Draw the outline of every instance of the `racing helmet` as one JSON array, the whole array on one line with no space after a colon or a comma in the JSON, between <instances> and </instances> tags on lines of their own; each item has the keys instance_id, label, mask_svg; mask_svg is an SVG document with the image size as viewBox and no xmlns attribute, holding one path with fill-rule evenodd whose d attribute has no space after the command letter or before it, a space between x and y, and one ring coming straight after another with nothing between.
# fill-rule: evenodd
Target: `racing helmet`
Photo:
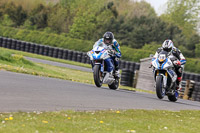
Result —
<instances>
[{"instance_id":1,"label":"racing helmet","mask_svg":"<svg viewBox=\"0 0 200 133\"><path fill-rule=\"evenodd\" d=\"M111 32L107 32L103 35L104 43L108 45L112 44L114 38L114 34Z\"/></svg>"},{"instance_id":2,"label":"racing helmet","mask_svg":"<svg viewBox=\"0 0 200 133\"><path fill-rule=\"evenodd\" d=\"M169 39L168 39L164 41L162 45L163 50L169 52L171 52L172 48L174 47L173 42Z\"/></svg>"}]
</instances>

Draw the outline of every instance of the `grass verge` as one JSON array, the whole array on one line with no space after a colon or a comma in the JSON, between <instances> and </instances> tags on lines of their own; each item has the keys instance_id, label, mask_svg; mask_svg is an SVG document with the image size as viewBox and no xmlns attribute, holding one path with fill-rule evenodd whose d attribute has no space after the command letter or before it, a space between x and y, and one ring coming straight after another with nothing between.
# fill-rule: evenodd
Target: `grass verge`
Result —
<instances>
[{"instance_id":1,"label":"grass verge","mask_svg":"<svg viewBox=\"0 0 200 133\"><path fill-rule=\"evenodd\" d=\"M47 60L58 62L68 64L79 66L85 67L87 68L91 68L91 65L90 64L86 64L72 61L68 60L61 59L49 57L48 56L44 56L30 53L20 51L9 49L4 48L0 47L0 51L6 51L13 54L17 54L19 55L26 56L34 58L42 59Z\"/></svg>"},{"instance_id":2,"label":"grass verge","mask_svg":"<svg viewBox=\"0 0 200 133\"><path fill-rule=\"evenodd\" d=\"M88 133L195 133L199 132L200 128L199 123L200 125L200 111L180 111L176 112L172 111L144 110L111 110L107 111L71 111L49 112L36 112L26 113L22 112L14 113L0 113L0 132L3 133L11 132L30 133L48 132L71 133L85 132Z\"/></svg>"}]
</instances>

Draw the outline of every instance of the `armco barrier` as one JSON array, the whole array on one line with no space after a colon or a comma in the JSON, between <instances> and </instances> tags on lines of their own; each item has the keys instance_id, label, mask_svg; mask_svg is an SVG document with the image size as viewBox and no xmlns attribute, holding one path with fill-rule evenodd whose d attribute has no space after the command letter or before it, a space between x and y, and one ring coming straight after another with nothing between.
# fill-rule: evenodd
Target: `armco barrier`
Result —
<instances>
[{"instance_id":1,"label":"armco barrier","mask_svg":"<svg viewBox=\"0 0 200 133\"><path fill-rule=\"evenodd\" d=\"M183 80L192 80L196 82L200 82L200 75L198 74L185 72L183 74L183 78L182 76Z\"/></svg>"},{"instance_id":2,"label":"armco barrier","mask_svg":"<svg viewBox=\"0 0 200 133\"><path fill-rule=\"evenodd\" d=\"M2 43L2 47L5 47L6 49L7 39L8 38L3 38Z\"/></svg>"},{"instance_id":3,"label":"armco barrier","mask_svg":"<svg viewBox=\"0 0 200 133\"><path fill-rule=\"evenodd\" d=\"M87 64L91 64L90 58L87 56L86 61Z\"/></svg>"},{"instance_id":4,"label":"armco barrier","mask_svg":"<svg viewBox=\"0 0 200 133\"><path fill-rule=\"evenodd\" d=\"M135 70L139 70L140 68L140 64L139 63L135 63Z\"/></svg>"},{"instance_id":5,"label":"armco barrier","mask_svg":"<svg viewBox=\"0 0 200 133\"><path fill-rule=\"evenodd\" d=\"M132 62L131 61L129 69L133 71L135 71L135 64L136 63Z\"/></svg>"},{"instance_id":6,"label":"armco barrier","mask_svg":"<svg viewBox=\"0 0 200 133\"><path fill-rule=\"evenodd\" d=\"M119 62L119 68L121 69L125 68L125 61L121 60Z\"/></svg>"},{"instance_id":7,"label":"armco barrier","mask_svg":"<svg viewBox=\"0 0 200 133\"><path fill-rule=\"evenodd\" d=\"M44 45L39 45L39 53L40 55L44 55Z\"/></svg>"},{"instance_id":8,"label":"armco barrier","mask_svg":"<svg viewBox=\"0 0 200 133\"><path fill-rule=\"evenodd\" d=\"M5 48L9 48L10 50L12 43L12 39L7 39L7 44L5 44ZM16 44L15 47L16 49Z\"/></svg>"},{"instance_id":9,"label":"armco barrier","mask_svg":"<svg viewBox=\"0 0 200 133\"><path fill-rule=\"evenodd\" d=\"M34 53L34 51L36 44L32 43L30 43L30 48L29 52Z\"/></svg>"},{"instance_id":10,"label":"armco barrier","mask_svg":"<svg viewBox=\"0 0 200 133\"><path fill-rule=\"evenodd\" d=\"M125 63L125 69L129 69L130 67L130 63L131 62L127 61Z\"/></svg>"},{"instance_id":11,"label":"armco barrier","mask_svg":"<svg viewBox=\"0 0 200 133\"><path fill-rule=\"evenodd\" d=\"M77 51L74 51L72 57L72 61L77 61L77 53L78 55Z\"/></svg>"},{"instance_id":12,"label":"armco barrier","mask_svg":"<svg viewBox=\"0 0 200 133\"><path fill-rule=\"evenodd\" d=\"M50 47L49 46L48 56L53 57L53 54L54 48Z\"/></svg>"},{"instance_id":13,"label":"armco barrier","mask_svg":"<svg viewBox=\"0 0 200 133\"><path fill-rule=\"evenodd\" d=\"M61 49L58 49L58 58L62 59L63 53L63 49L59 48Z\"/></svg>"},{"instance_id":14,"label":"armco barrier","mask_svg":"<svg viewBox=\"0 0 200 133\"><path fill-rule=\"evenodd\" d=\"M26 42L22 41L20 45L20 49L21 51L25 51L25 48ZM18 44L20 41L17 41ZM38 54L37 52L36 54Z\"/></svg>"},{"instance_id":15,"label":"armco barrier","mask_svg":"<svg viewBox=\"0 0 200 133\"><path fill-rule=\"evenodd\" d=\"M196 101L200 101L200 82L195 82L194 89L192 95L192 100Z\"/></svg>"},{"instance_id":16,"label":"armco barrier","mask_svg":"<svg viewBox=\"0 0 200 133\"><path fill-rule=\"evenodd\" d=\"M86 53L82 53L81 61L82 63L86 63L87 59L87 54Z\"/></svg>"},{"instance_id":17,"label":"armco barrier","mask_svg":"<svg viewBox=\"0 0 200 133\"><path fill-rule=\"evenodd\" d=\"M63 54L62 59L67 59L68 51L69 50L63 50Z\"/></svg>"},{"instance_id":18,"label":"armco barrier","mask_svg":"<svg viewBox=\"0 0 200 133\"><path fill-rule=\"evenodd\" d=\"M3 36L2 38L0 35L0 47L2 47Z\"/></svg>"},{"instance_id":19,"label":"armco barrier","mask_svg":"<svg viewBox=\"0 0 200 133\"><path fill-rule=\"evenodd\" d=\"M69 50L68 53L67 57L69 57L66 59L71 60L72 60L73 51Z\"/></svg>"},{"instance_id":20,"label":"armco barrier","mask_svg":"<svg viewBox=\"0 0 200 133\"><path fill-rule=\"evenodd\" d=\"M47 56L48 56L49 50L49 46L44 46L44 55Z\"/></svg>"},{"instance_id":21,"label":"armco barrier","mask_svg":"<svg viewBox=\"0 0 200 133\"><path fill-rule=\"evenodd\" d=\"M25 45L25 52L30 52L30 43L26 42Z\"/></svg>"},{"instance_id":22,"label":"armco barrier","mask_svg":"<svg viewBox=\"0 0 200 133\"><path fill-rule=\"evenodd\" d=\"M20 50L21 45L21 41L12 40L14 41L12 43L16 44L16 50Z\"/></svg>"},{"instance_id":23,"label":"armco barrier","mask_svg":"<svg viewBox=\"0 0 200 133\"><path fill-rule=\"evenodd\" d=\"M131 70L124 68L126 69L122 69L121 78L120 84L124 86L128 86L132 87L133 85L134 73L135 72Z\"/></svg>"}]
</instances>

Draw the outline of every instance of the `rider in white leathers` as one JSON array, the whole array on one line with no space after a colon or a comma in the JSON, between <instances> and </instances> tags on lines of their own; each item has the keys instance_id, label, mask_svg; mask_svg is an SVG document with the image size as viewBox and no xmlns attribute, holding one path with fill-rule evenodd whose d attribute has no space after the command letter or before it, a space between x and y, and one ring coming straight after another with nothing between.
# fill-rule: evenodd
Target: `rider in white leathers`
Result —
<instances>
[{"instance_id":1,"label":"rider in white leathers","mask_svg":"<svg viewBox=\"0 0 200 133\"><path fill-rule=\"evenodd\" d=\"M182 75L184 66L186 62L186 59L185 58L179 49L174 46L173 42L169 39L168 39L164 41L162 45L162 47L158 48L158 49L155 54L152 60L152 61L156 59L161 51L163 51L163 50L168 52L172 55L176 57L179 60L177 60L173 62L177 75L177 88L175 89L179 90L181 89L181 85L180 83L182 79Z\"/></svg>"},{"instance_id":2,"label":"rider in white leathers","mask_svg":"<svg viewBox=\"0 0 200 133\"><path fill-rule=\"evenodd\" d=\"M121 53L119 44L114 38L114 36L112 32L107 32L102 36L104 37L100 39L94 44L93 48L95 45L98 45L102 43L104 43L108 46L111 45L113 50L115 53L113 55L115 56L112 56L113 61L114 59L115 70L115 74L117 77L121 77L119 75L119 58L121 58Z\"/></svg>"}]
</instances>

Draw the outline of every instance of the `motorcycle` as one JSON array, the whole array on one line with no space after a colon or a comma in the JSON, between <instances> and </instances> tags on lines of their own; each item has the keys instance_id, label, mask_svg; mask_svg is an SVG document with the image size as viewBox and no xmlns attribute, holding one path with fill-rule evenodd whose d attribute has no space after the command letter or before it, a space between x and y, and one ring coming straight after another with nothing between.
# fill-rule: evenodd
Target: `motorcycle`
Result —
<instances>
[{"instance_id":1,"label":"motorcycle","mask_svg":"<svg viewBox=\"0 0 200 133\"><path fill-rule=\"evenodd\" d=\"M104 84L108 84L108 87L111 89L116 90L119 86L119 77L115 76L114 71L115 71L115 67L114 62L112 58L115 53L113 49L112 51L112 46L107 46L106 44L102 43L98 44L96 44L94 45L92 50L87 53L88 57L89 56L92 63L93 71L93 76L95 84L97 87L101 87L103 83Z\"/></svg>"},{"instance_id":2,"label":"motorcycle","mask_svg":"<svg viewBox=\"0 0 200 133\"><path fill-rule=\"evenodd\" d=\"M173 62L177 60L176 57L167 54L169 53L165 51L162 51L158 56L158 58L153 61L152 60L153 72L155 83L156 93L158 98L160 99L164 98L165 95L167 95L169 100L174 102L178 100L178 96L179 94L177 90L176 89L177 85L176 81L177 79L177 75L175 71L175 68Z\"/></svg>"}]
</instances>

